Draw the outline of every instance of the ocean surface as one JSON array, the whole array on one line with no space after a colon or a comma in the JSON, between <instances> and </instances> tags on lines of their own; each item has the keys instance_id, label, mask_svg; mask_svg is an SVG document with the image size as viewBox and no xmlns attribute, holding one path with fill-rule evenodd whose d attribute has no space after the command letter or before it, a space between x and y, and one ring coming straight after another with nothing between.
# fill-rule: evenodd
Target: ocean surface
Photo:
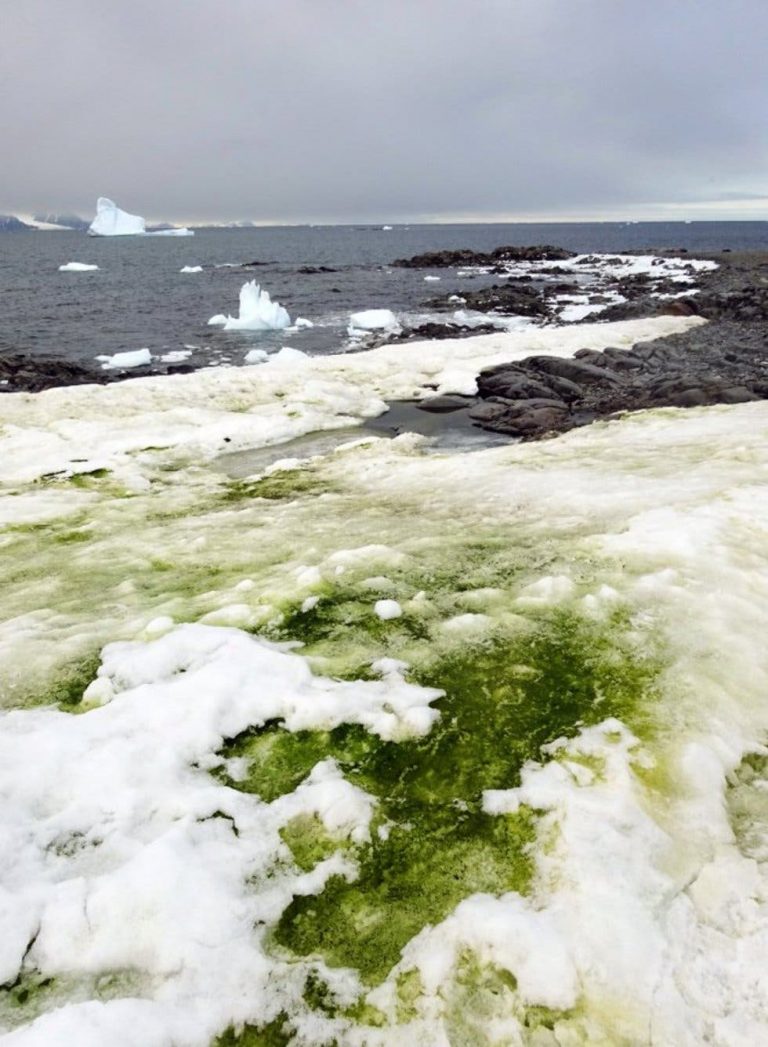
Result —
<instances>
[{"instance_id":1,"label":"ocean surface","mask_svg":"<svg viewBox=\"0 0 768 1047\"><path fill-rule=\"evenodd\" d=\"M96 357L148 347L154 357L194 346L187 363L194 367L239 364L251 348L274 350L288 344L309 353L341 352L349 348L346 333L350 312L373 308L391 308L409 325L435 317L429 300L494 282L494 277L458 277L455 270L434 270L441 282L424 282L428 271L390 268L393 260L432 250L463 248L490 250L497 246L548 243L583 252L615 252L684 247L690 251L768 250L768 222L629 223L458 225L369 226L277 227L236 230L201 230L192 238L92 238L80 232L43 232L0 236L0 352L24 352L89 363ZM316 326L294 332L223 332L206 324L217 312L237 314L239 289L245 280L254 278L288 310L292 320L303 316ZM100 266L96 272L58 272L58 266L71 260ZM203 265L203 273L180 274L181 267ZM302 273L302 268L323 266L334 272ZM159 361L146 371L166 367ZM257 261L255 268L239 267Z\"/></svg>"}]
</instances>

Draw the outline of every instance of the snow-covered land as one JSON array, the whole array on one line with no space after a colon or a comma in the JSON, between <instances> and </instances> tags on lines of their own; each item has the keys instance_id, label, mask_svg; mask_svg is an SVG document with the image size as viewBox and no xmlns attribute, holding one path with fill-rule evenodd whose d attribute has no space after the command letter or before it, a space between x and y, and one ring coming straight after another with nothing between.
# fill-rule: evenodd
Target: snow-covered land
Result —
<instances>
[{"instance_id":1,"label":"snow-covered land","mask_svg":"<svg viewBox=\"0 0 768 1047\"><path fill-rule=\"evenodd\" d=\"M536 354L569 356L582 347L624 346L697 326L698 318L660 318L383 347L347 356L311 357L286 350L255 366L0 397L0 687L5 709L0 719L0 1026L10 1047L209 1047L222 1034L304 1047L478 1044L756 1045L768 1039L768 862L765 610L768 602L768 403L642 412L539 443L507 445L472 454L430 453L424 438L366 439L356 423L384 410L386 400L471 391L479 368ZM308 433L348 428L335 450L307 441ZM253 455L250 476L230 479L231 451Z\"/></svg>"},{"instance_id":2,"label":"snow-covered land","mask_svg":"<svg viewBox=\"0 0 768 1047\"><path fill-rule=\"evenodd\" d=\"M190 236L195 234L187 228L172 229L152 232L147 232L145 218L121 210L110 198L99 197L97 201L96 215L88 230L89 235L96 236L134 236L138 235L157 236Z\"/></svg>"},{"instance_id":3,"label":"snow-covered land","mask_svg":"<svg viewBox=\"0 0 768 1047\"><path fill-rule=\"evenodd\" d=\"M239 313L237 317L222 314L218 314L208 320L209 325L220 326L229 331L252 331L285 329L290 326L290 317L286 309L277 302L272 301L268 292L262 289L256 281L252 280L243 284L239 296Z\"/></svg>"}]
</instances>

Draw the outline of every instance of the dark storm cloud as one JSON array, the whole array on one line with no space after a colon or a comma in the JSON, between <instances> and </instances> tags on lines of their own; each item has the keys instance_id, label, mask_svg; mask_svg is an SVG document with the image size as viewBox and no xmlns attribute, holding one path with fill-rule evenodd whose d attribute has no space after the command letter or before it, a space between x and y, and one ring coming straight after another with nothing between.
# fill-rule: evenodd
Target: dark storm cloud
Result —
<instances>
[{"instance_id":1,"label":"dark storm cloud","mask_svg":"<svg viewBox=\"0 0 768 1047\"><path fill-rule=\"evenodd\" d=\"M316 220L404 219L421 216L592 213L656 206L760 205L768 159L764 122L768 100L763 51L768 32L768 6L761 0L510 0L387 0L57 0L4 0L0 59L1 209L91 210L97 194L113 196L123 207L154 218Z\"/></svg>"}]
</instances>

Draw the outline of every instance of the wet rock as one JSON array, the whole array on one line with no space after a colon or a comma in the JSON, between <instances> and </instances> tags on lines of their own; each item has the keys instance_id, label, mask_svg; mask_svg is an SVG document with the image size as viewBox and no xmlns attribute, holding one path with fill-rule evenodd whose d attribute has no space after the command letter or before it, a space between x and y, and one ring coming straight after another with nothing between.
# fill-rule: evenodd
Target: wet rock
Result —
<instances>
[{"instance_id":1,"label":"wet rock","mask_svg":"<svg viewBox=\"0 0 768 1047\"><path fill-rule=\"evenodd\" d=\"M448 413L459 410L465 409L474 402L473 398L467 398L456 395L442 395L428 398L419 402L416 406L421 410L434 413Z\"/></svg>"},{"instance_id":2,"label":"wet rock","mask_svg":"<svg viewBox=\"0 0 768 1047\"><path fill-rule=\"evenodd\" d=\"M441 268L465 266L496 266L500 262L534 261L547 260L562 260L573 257L575 253L562 248L550 245L535 245L533 246L502 246L490 252L480 252L464 249L429 252L404 259L397 259L391 264L404 268Z\"/></svg>"}]
</instances>

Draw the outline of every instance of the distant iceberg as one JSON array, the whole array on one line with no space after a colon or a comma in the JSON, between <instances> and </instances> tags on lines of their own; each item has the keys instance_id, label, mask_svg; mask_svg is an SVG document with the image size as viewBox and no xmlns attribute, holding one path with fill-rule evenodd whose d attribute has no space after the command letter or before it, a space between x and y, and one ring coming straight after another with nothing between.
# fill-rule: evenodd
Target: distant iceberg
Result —
<instances>
[{"instance_id":1,"label":"distant iceberg","mask_svg":"<svg viewBox=\"0 0 768 1047\"><path fill-rule=\"evenodd\" d=\"M58 267L59 271L64 272L77 272L94 271L99 269L99 265L83 263L72 261Z\"/></svg>"},{"instance_id":2,"label":"distant iceberg","mask_svg":"<svg viewBox=\"0 0 768 1047\"><path fill-rule=\"evenodd\" d=\"M190 236L195 234L186 228L164 230L153 232L147 232L145 219L140 216L130 214L122 210L111 200L100 196L97 201L97 213L88 230L89 236Z\"/></svg>"},{"instance_id":3,"label":"distant iceberg","mask_svg":"<svg viewBox=\"0 0 768 1047\"><path fill-rule=\"evenodd\" d=\"M271 300L269 293L253 280L242 285L239 297L239 316L235 317L218 314L210 319L207 324L222 326L224 330L236 330L251 331L284 329L290 326L290 316L283 306Z\"/></svg>"},{"instance_id":4,"label":"distant iceberg","mask_svg":"<svg viewBox=\"0 0 768 1047\"><path fill-rule=\"evenodd\" d=\"M183 274L198 273L203 271L203 267L199 265L195 266L184 266L178 271Z\"/></svg>"}]
</instances>

